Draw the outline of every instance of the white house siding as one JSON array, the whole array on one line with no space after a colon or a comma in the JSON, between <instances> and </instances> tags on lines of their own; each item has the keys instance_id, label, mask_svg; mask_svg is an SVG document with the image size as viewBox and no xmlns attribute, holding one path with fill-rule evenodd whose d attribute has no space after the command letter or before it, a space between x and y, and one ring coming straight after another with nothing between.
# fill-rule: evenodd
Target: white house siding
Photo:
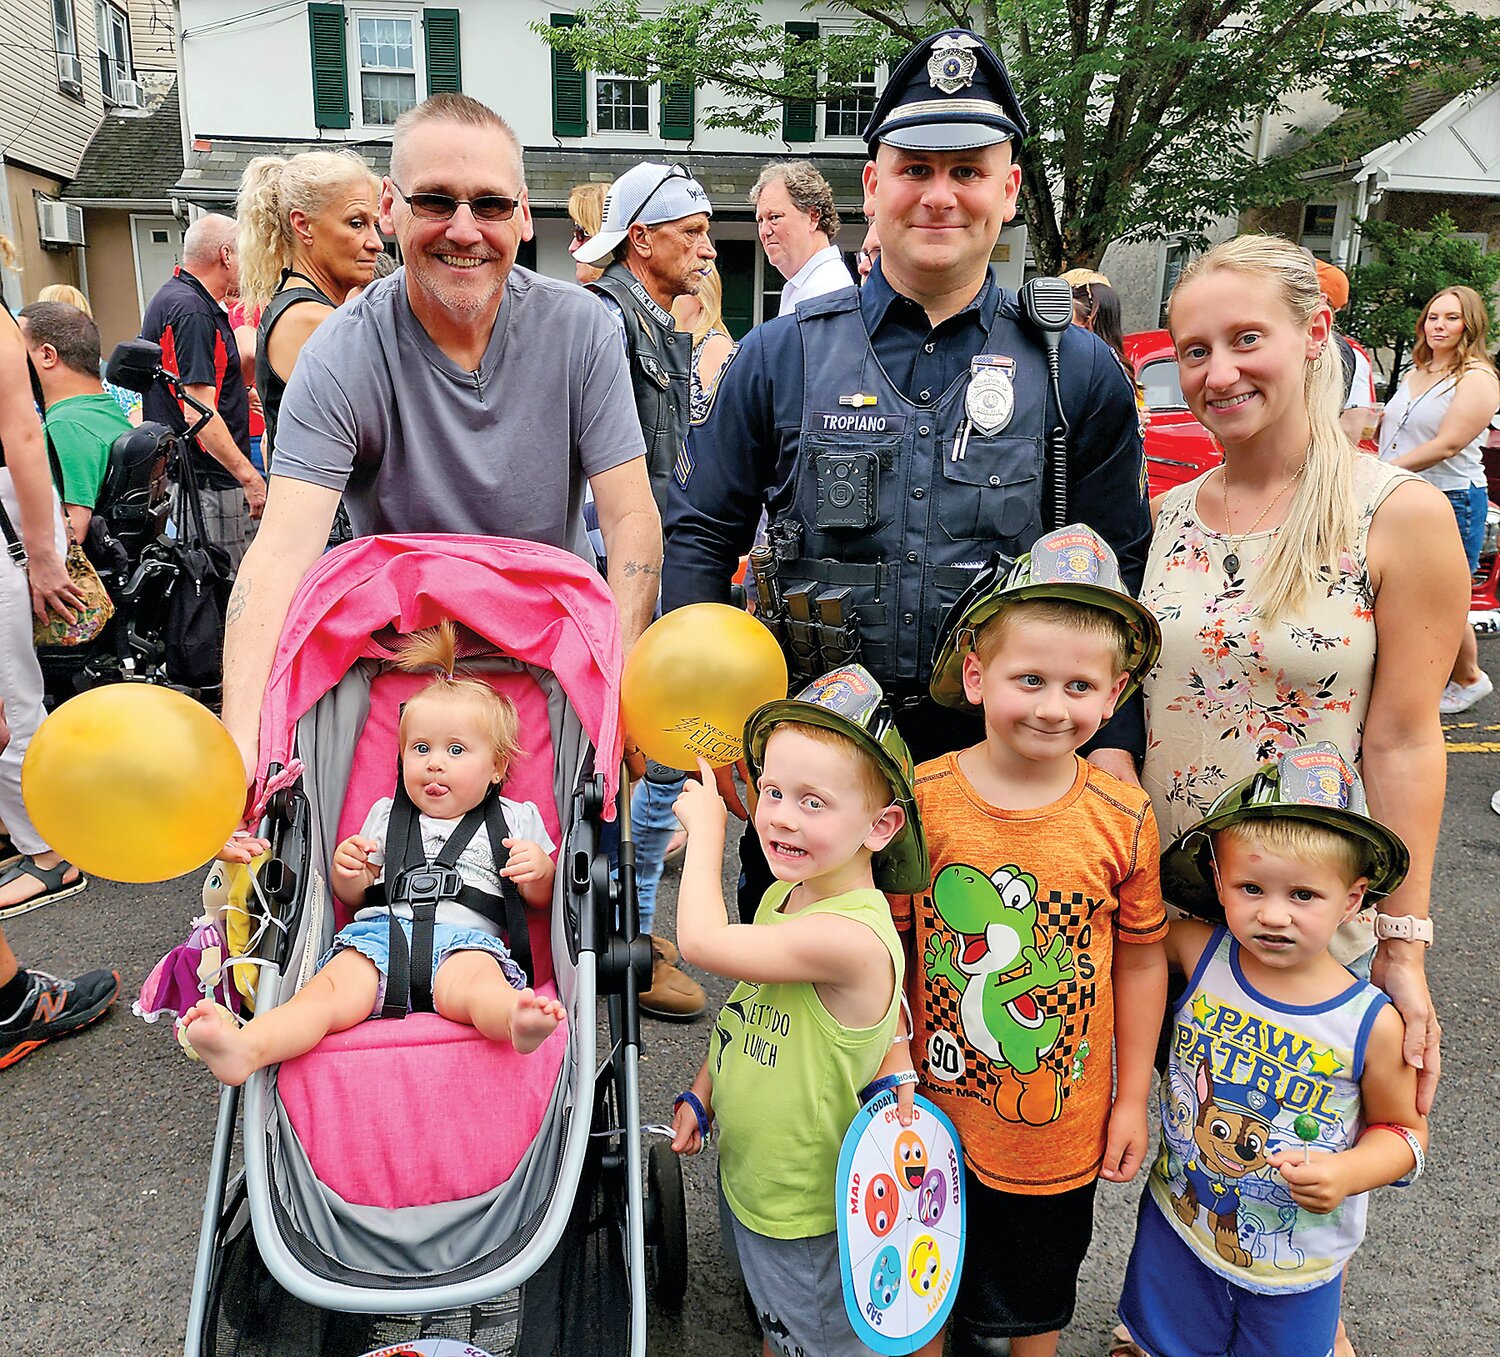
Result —
<instances>
[{"instance_id":1,"label":"white house siding","mask_svg":"<svg viewBox=\"0 0 1500 1357\"><path fill-rule=\"evenodd\" d=\"M83 99L64 94L58 87L54 34L49 0L6 0L6 50L0 68L0 140L6 162L17 162L66 180L71 177L104 111L100 88L93 0L73 0L77 48L83 71Z\"/></svg>"},{"instance_id":2,"label":"white house siding","mask_svg":"<svg viewBox=\"0 0 1500 1357\"><path fill-rule=\"evenodd\" d=\"M133 61L137 72L175 72L176 50L174 39L174 6L171 0L128 0Z\"/></svg>"},{"instance_id":3,"label":"white house siding","mask_svg":"<svg viewBox=\"0 0 1500 1357\"><path fill-rule=\"evenodd\" d=\"M389 127L359 127L356 101L354 128L338 131L315 128L307 11L303 5L246 16L244 0L182 0L183 96L194 136L364 141L389 138ZM493 107L511 123L524 146L574 146L592 151L639 149L642 154L675 159L696 153L721 151L778 154L860 153L858 137L826 138L788 148L778 135L757 138L731 129L705 128L706 109L717 97L710 87L697 90L697 134L692 142L662 142L654 134L594 132L587 138L556 138L552 133L551 70L548 46L528 25L580 7L573 3L545 3L541 0L469 0L465 3L449 1L460 13L463 90ZM826 13L805 10L800 0L766 0L763 13L774 22L817 20L829 32L840 22ZM346 13L420 15L421 4L349 3ZM351 71L357 62L352 31L348 36ZM656 119L656 92L652 91L652 121Z\"/></svg>"}]
</instances>

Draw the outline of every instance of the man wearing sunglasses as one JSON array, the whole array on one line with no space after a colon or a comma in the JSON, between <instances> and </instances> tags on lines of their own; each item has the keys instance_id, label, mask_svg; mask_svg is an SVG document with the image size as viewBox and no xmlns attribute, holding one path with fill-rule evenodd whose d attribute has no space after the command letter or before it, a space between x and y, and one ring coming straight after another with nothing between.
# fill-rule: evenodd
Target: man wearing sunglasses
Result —
<instances>
[{"instance_id":1,"label":"man wearing sunglasses","mask_svg":"<svg viewBox=\"0 0 1500 1357\"><path fill-rule=\"evenodd\" d=\"M642 162L618 178L607 192L600 231L573 248L574 263L604 267L604 273L589 285L617 319L628 358L635 405L645 439L652 492L659 508L664 507L671 471L683 447L690 416L691 333L677 330L671 307L678 296L695 294L716 253L708 235L712 210L708 196L686 166ZM635 786L631 816L635 827L638 879L649 884L640 891L641 929L653 939L652 985L639 996L642 1010L655 1017L681 1021L698 1016L706 1005L705 989L678 967L676 947L655 933L654 889L671 835L678 826L672 807L682 786L683 774L648 762L646 776Z\"/></svg>"},{"instance_id":2,"label":"man wearing sunglasses","mask_svg":"<svg viewBox=\"0 0 1500 1357\"><path fill-rule=\"evenodd\" d=\"M227 618L224 720L253 769L261 698L280 630L297 583L317 558L342 495L356 534L435 532L514 537L563 547L592 562L581 511L586 485L594 493L627 652L653 615L660 577L661 538L624 356L611 318L576 287L514 266L519 245L533 234L520 149L511 128L484 104L464 95L439 94L405 113L397 123L380 207L381 229L399 241L405 267L329 317L304 348L284 397L268 506L256 542L241 568Z\"/></svg>"},{"instance_id":3,"label":"man wearing sunglasses","mask_svg":"<svg viewBox=\"0 0 1500 1357\"><path fill-rule=\"evenodd\" d=\"M946 610L991 554L1027 552L1043 527L1044 450L1057 417L1042 334L992 275L990 260L1002 227L1016 212L1026 120L1001 59L974 33L954 29L919 42L894 69L865 130L864 206L881 248L863 288L826 293L751 331L722 371L707 417L693 426L669 504L665 604L727 600L739 556L750 552L762 511L769 512L769 547L751 554L762 615L782 639L796 683L857 657L893 699L901 732L919 761L974 743L980 732L978 716L943 709L928 694L935 640ZM1130 385L1109 349L1089 332L1070 326L1058 336L1063 413L1066 420L1069 521L1086 521L1113 547L1129 585L1139 587L1149 532L1141 444ZM1134 777L1130 750L1144 749L1139 707L1126 710L1099 734L1097 760L1111 772ZM742 846L742 906L758 902L762 883L753 879L754 834ZM731 807L740 804L726 776L719 783Z\"/></svg>"}]
</instances>

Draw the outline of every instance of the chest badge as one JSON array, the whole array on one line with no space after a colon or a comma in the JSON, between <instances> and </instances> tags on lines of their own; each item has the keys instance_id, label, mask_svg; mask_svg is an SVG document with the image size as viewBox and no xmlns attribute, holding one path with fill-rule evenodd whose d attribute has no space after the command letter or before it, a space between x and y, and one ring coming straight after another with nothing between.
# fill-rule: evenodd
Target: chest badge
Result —
<instances>
[{"instance_id":1,"label":"chest badge","mask_svg":"<svg viewBox=\"0 0 1500 1357\"><path fill-rule=\"evenodd\" d=\"M874 394L857 392L849 395L841 395L838 399L839 405L857 409L876 406L877 398Z\"/></svg>"},{"instance_id":2,"label":"chest badge","mask_svg":"<svg viewBox=\"0 0 1500 1357\"><path fill-rule=\"evenodd\" d=\"M1007 356L981 354L972 359L970 380L965 397L965 410L969 423L984 436L991 436L1003 430L1010 422L1014 412L1015 398L1012 377L1015 361Z\"/></svg>"}]
</instances>

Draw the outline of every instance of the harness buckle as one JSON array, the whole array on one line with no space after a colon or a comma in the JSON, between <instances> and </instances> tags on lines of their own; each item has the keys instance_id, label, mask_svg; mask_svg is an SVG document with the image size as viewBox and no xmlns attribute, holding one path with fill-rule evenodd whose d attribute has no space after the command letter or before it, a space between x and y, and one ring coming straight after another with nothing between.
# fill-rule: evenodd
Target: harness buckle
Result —
<instances>
[{"instance_id":1,"label":"harness buckle","mask_svg":"<svg viewBox=\"0 0 1500 1357\"><path fill-rule=\"evenodd\" d=\"M411 905L434 904L456 900L460 895L463 883L458 871L450 868L423 866L406 870L399 874L389 899L390 903Z\"/></svg>"}]
</instances>

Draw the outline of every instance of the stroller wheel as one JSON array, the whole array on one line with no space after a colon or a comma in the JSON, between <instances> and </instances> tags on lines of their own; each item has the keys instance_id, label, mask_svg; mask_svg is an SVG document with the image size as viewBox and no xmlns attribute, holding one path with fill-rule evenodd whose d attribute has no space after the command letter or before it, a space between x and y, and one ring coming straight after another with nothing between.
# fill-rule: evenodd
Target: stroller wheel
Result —
<instances>
[{"instance_id":1,"label":"stroller wheel","mask_svg":"<svg viewBox=\"0 0 1500 1357\"><path fill-rule=\"evenodd\" d=\"M646 1242L651 1289L660 1308L674 1313L680 1309L687 1283L687 1227L682 1169L677 1157L664 1142L656 1141L650 1147L647 1168L646 1206Z\"/></svg>"}]
</instances>

